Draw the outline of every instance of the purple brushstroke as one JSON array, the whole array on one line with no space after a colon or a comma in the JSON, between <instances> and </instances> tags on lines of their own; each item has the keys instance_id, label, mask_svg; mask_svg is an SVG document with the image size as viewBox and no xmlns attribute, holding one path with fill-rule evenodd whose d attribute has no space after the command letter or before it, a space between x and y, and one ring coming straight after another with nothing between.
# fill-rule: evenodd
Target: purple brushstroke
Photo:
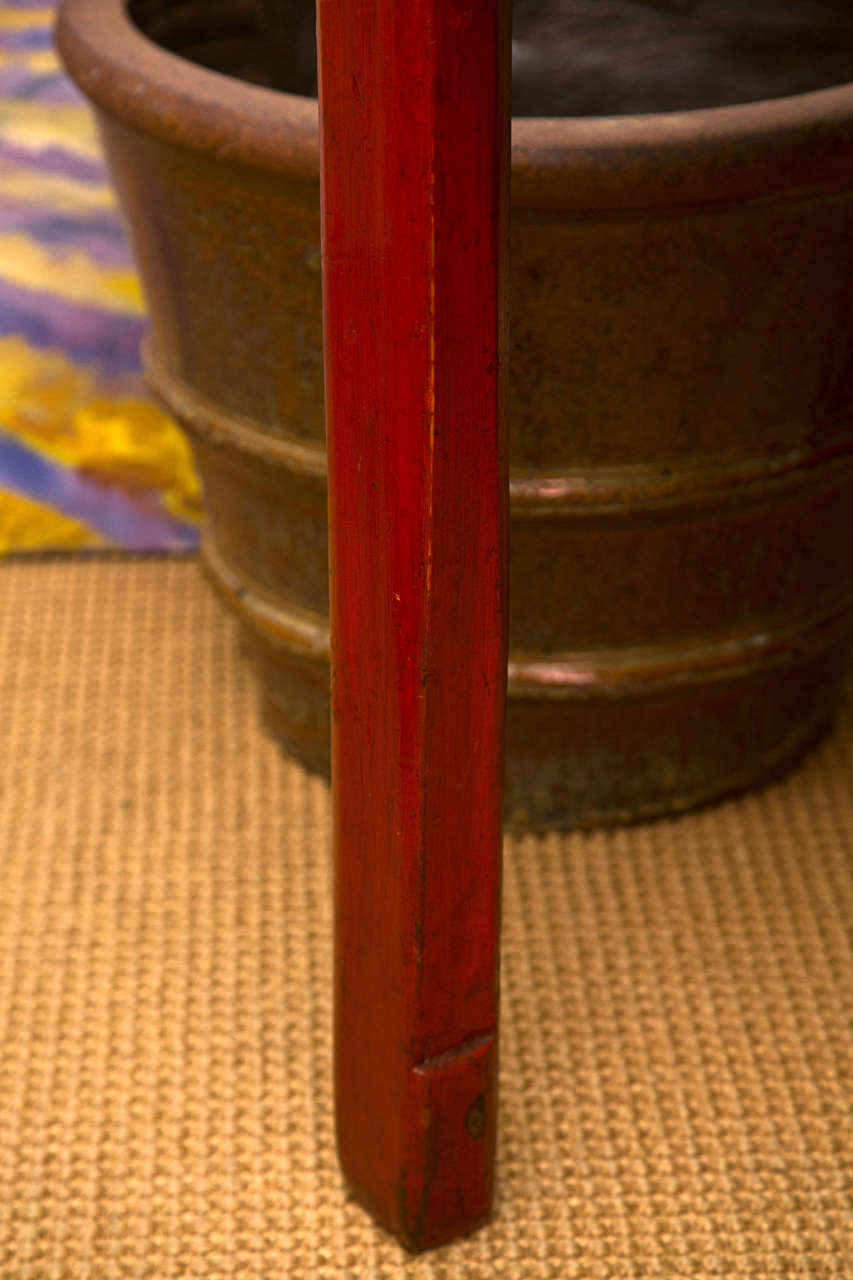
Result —
<instances>
[{"instance_id":1,"label":"purple brushstroke","mask_svg":"<svg viewBox=\"0 0 853 1280\"><path fill-rule=\"evenodd\" d=\"M0 70L0 98L12 98L24 101L38 98L41 92L49 87L50 83L55 77L55 73L38 73L23 65L17 65Z\"/></svg>"},{"instance_id":2,"label":"purple brushstroke","mask_svg":"<svg viewBox=\"0 0 853 1280\"><path fill-rule=\"evenodd\" d=\"M12 436L0 431L0 485L23 496L48 504L65 515L80 521L128 550L191 550L198 544L198 532L194 527L173 519L153 505L69 468L24 445Z\"/></svg>"},{"instance_id":3,"label":"purple brushstroke","mask_svg":"<svg viewBox=\"0 0 853 1280\"><path fill-rule=\"evenodd\" d=\"M38 73L24 66L13 66L0 71L0 97L20 101L36 101L42 103L73 105L78 102L77 93L65 78L56 72Z\"/></svg>"},{"instance_id":4,"label":"purple brushstroke","mask_svg":"<svg viewBox=\"0 0 853 1280\"><path fill-rule=\"evenodd\" d=\"M43 207L24 206L7 198L0 205L0 233L18 233L39 244L51 248L83 251L94 263L104 267L132 267L133 261L122 225L116 214L106 211L91 214L69 215L51 212Z\"/></svg>"},{"instance_id":5,"label":"purple brushstroke","mask_svg":"<svg viewBox=\"0 0 853 1280\"><path fill-rule=\"evenodd\" d=\"M59 74L54 73L32 87L28 97L38 102L56 105L77 105L80 100L78 92L67 78Z\"/></svg>"},{"instance_id":6,"label":"purple brushstroke","mask_svg":"<svg viewBox=\"0 0 853 1280\"><path fill-rule=\"evenodd\" d=\"M40 173L50 173L100 185L108 179L103 161L84 157L53 144L39 149L30 149L14 145L0 135L0 173L5 168L27 169Z\"/></svg>"},{"instance_id":7,"label":"purple brushstroke","mask_svg":"<svg viewBox=\"0 0 853 1280\"><path fill-rule=\"evenodd\" d=\"M12 52L23 52L49 50L53 49L53 31L51 26L36 25L32 27L8 30L0 29L0 49Z\"/></svg>"},{"instance_id":8,"label":"purple brushstroke","mask_svg":"<svg viewBox=\"0 0 853 1280\"><path fill-rule=\"evenodd\" d=\"M0 335L22 335L35 346L45 348L63 348L76 362L92 364L105 371L115 373L137 371L140 364L138 349L144 323L141 317L119 314L67 302L50 294L28 290L0 279Z\"/></svg>"}]
</instances>

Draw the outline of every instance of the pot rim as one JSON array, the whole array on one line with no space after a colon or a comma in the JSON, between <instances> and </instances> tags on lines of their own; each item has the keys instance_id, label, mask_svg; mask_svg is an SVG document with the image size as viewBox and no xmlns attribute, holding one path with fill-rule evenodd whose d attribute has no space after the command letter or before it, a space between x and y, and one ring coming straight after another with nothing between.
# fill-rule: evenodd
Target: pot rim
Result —
<instances>
[{"instance_id":1,"label":"pot rim","mask_svg":"<svg viewBox=\"0 0 853 1280\"><path fill-rule=\"evenodd\" d=\"M657 114L572 118L515 117L512 122L512 206L584 212L666 206L717 205L748 200L796 200L853 187L853 82L817 91L745 104ZM319 181L319 129L317 100L250 84L195 64L158 46L131 21L125 0L62 0L56 30L59 54L79 88L102 112L139 132L215 160L309 182Z\"/></svg>"}]
</instances>

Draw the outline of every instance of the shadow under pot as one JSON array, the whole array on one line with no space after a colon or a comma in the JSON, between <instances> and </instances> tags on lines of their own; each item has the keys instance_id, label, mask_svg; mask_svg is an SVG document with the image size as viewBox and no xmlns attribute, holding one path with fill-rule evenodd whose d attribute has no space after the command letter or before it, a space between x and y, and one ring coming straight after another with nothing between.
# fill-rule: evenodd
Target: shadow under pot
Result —
<instances>
[{"instance_id":1,"label":"shadow under pot","mask_svg":"<svg viewBox=\"0 0 853 1280\"><path fill-rule=\"evenodd\" d=\"M579 119L514 119L512 158L510 437L511 597L506 817L517 826L591 826L675 811L769 779L793 763L832 721L853 626L853 85L793 97L682 113ZM130 19L122 0L64 0L59 23L60 50L73 77L95 105L112 173L132 237L151 315L145 358L150 383L191 436L205 489L204 557L211 576L241 620L257 662L266 713L286 746L315 769L329 763L329 660L317 102L265 86L251 4L144 1Z\"/></svg>"}]
</instances>

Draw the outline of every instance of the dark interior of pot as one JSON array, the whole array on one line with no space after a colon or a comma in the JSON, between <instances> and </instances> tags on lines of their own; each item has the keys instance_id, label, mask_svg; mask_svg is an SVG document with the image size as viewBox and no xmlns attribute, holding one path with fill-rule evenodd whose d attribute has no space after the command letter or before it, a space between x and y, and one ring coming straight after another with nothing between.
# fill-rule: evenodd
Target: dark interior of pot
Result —
<instances>
[{"instance_id":1,"label":"dark interior of pot","mask_svg":"<svg viewBox=\"0 0 853 1280\"><path fill-rule=\"evenodd\" d=\"M131 0L128 6L129 16L142 32L158 45L199 65L248 82L293 93L312 95L316 93L314 18L314 0L296 0L281 5L272 0Z\"/></svg>"},{"instance_id":2,"label":"dark interior of pot","mask_svg":"<svg viewBox=\"0 0 853 1280\"><path fill-rule=\"evenodd\" d=\"M515 0L513 11L513 114L531 116L574 116L636 114L736 104L806 92L853 80L853 3L849 0ZM315 0L129 0L131 20L155 43L204 67L260 85L306 96L316 95Z\"/></svg>"}]
</instances>

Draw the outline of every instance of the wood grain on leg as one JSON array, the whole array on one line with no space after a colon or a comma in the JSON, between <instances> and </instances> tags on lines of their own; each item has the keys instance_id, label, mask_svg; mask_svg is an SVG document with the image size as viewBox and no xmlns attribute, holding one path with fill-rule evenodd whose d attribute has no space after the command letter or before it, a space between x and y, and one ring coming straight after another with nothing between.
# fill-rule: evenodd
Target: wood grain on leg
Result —
<instances>
[{"instance_id":1,"label":"wood grain on leg","mask_svg":"<svg viewBox=\"0 0 853 1280\"><path fill-rule=\"evenodd\" d=\"M320 0L318 11L323 169L324 311L330 501L336 912L336 1089L339 1150L346 1175L359 1199L410 1247L423 1248L475 1227L490 1213L494 1165L502 760L506 665L505 273L508 169L509 6L505 0Z\"/></svg>"}]
</instances>

